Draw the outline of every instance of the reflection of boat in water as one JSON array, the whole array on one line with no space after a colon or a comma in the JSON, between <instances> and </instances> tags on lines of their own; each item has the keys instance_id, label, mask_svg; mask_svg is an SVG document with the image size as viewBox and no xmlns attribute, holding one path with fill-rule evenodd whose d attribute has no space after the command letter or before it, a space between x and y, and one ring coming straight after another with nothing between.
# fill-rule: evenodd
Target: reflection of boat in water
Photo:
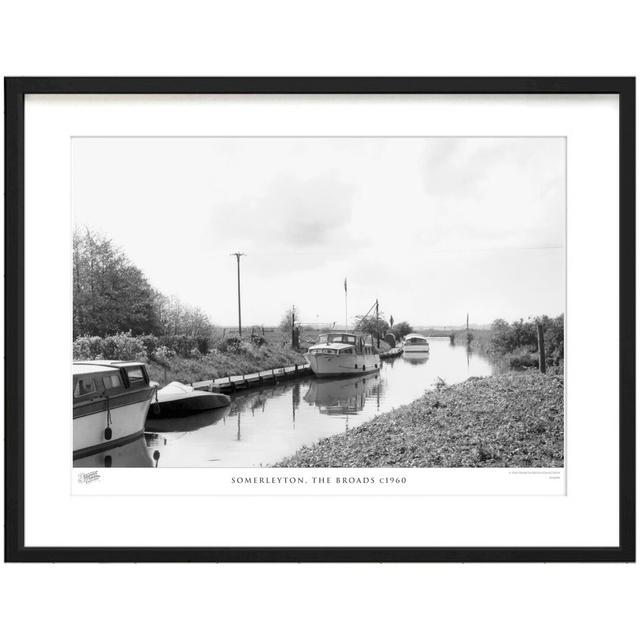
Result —
<instances>
[{"instance_id":1,"label":"reflection of boat in water","mask_svg":"<svg viewBox=\"0 0 640 640\"><path fill-rule=\"evenodd\" d=\"M157 391L155 401L150 404L149 418L156 418L188 416L198 412L221 408L230 405L230 398L225 394L196 390L189 386L174 381Z\"/></svg>"},{"instance_id":2,"label":"reflection of boat in water","mask_svg":"<svg viewBox=\"0 0 640 640\"><path fill-rule=\"evenodd\" d=\"M97 468L120 467L136 467L141 468L154 467L155 463L152 457L151 451L147 448L144 436L140 435L135 441L74 460L73 466L76 468Z\"/></svg>"},{"instance_id":3,"label":"reflection of boat in water","mask_svg":"<svg viewBox=\"0 0 640 640\"><path fill-rule=\"evenodd\" d=\"M404 360L413 365L417 365L426 363L429 359L429 352L410 352L404 351L402 356Z\"/></svg>"},{"instance_id":4,"label":"reflection of boat in water","mask_svg":"<svg viewBox=\"0 0 640 640\"><path fill-rule=\"evenodd\" d=\"M327 379L318 379L312 380L304 399L307 403L318 407L321 414L337 415L356 414L364 408L366 397L375 391L376 387L381 383L377 374L361 376L357 378Z\"/></svg>"},{"instance_id":5,"label":"reflection of boat in water","mask_svg":"<svg viewBox=\"0 0 640 640\"><path fill-rule=\"evenodd\" d=\"M364 336L349 332L332 331L319 335L315 344L311 346L305 356L314 374L319 377L332 377L354 375L379 370L380 364L380 359L372 344L366 342Z\"/></svg>"},{"instance_id":6,"label":"reflection of boat in water","mask_svg":"<svg viewBox=\"0 0 640 640\"><path fill-rule=\"evenodd\" d=\"M182 417L174 417L159 419L147 420L145 427L145 431L150 432L159 432L176 431L180 432L189 431L193 431L204 427L213 425L228 415L230 411L230 406L226 406L221 408L204 411L195 414Z\"/></svg>"},{"instance_id":7,"label":"reflection of boat in water","mask_svg":"<svg viewBox=\"0 0 640 640\"><path fill-rule=\"evenodd\" d=\"M73 455L74 459L99 453L142 437L146 415L155 390L150 384L145 364L137 362L105 361L81 361L73 363Z\"/></svg>"},{"instance_id":8,"label":"reflection of boat in water","mask_svg":"<svg viewBox=\"0 0 640 640\"><path fill-rule=\"evenodd\" d=\"M403 344L404 353L410 352L429 353L429 344L427 338L420 334L411 333L405 336Z\"/></svg>"}]
</instances>

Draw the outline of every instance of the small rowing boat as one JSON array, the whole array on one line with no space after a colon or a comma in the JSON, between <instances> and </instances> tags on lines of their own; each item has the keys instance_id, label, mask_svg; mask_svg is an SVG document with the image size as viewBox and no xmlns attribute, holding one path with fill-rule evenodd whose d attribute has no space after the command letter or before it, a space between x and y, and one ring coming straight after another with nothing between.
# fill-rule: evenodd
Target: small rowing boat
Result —
<instances>
[{"instance_id":1,"label":"small rowing boat","mask_svg":"<svg viewBox=\"0 0 640 640\"><path fill-rule=\"evenodd\" d=\"M196 413L229 406L230 398L226 394L197 390L187 385L174 381L157 390L155 398L150 407L148 418L157 418L187 416Z\"/></svg>"}]
</instances>

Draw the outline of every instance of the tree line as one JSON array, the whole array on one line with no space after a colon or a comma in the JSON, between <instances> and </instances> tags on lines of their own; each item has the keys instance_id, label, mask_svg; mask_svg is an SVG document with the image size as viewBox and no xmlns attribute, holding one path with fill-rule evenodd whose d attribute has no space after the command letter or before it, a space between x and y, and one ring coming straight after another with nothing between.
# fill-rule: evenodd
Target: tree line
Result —
<instances>
[{"instance_id":1,"label":"tree line","mask_svg":"<svg viewBox=\"0 0 640 640\"><path fill-rule=\"evenodd\" d=\"M214 327L206 313L199 308L184 304L177 297L164 295L152 287L144 275L112 241L104 236L88 229L75 229L73 236L73 332L74 338L81 336L105 336L126 332L136 336L142 335L204 337L212 333Z\"/></svg>"}]
</instances>

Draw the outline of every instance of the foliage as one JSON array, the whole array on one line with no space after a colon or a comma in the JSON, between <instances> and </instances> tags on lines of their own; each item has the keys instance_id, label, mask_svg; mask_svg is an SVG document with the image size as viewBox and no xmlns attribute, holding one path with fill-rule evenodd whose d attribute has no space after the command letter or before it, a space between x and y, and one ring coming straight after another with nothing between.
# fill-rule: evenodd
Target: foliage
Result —
<instances>
[{"instance_id":1,"label":"foliage","mask_svg":"<svg viewBox=\"0 0 640 640\"><path fill-rule=\"evenodd\" d=\"M198 357L209 352L209 338L202 338L182 335L160 336L145 335L134 337L130 331L104 337L96 336L80 336L73 342L73 351L74 359L79 360L104 359L127 360L153 359L160 362L176 356L185 357Z\"/></svg>"},{"instance_id":2,"label":"foliage","mask_svg":"<svg viewBox=\"0 0 640 640\"><path fill-rule=\"evenodd\" d=\"M356 330L368 335L372 335L375 339L379 337L383 339L385 334L390 330L390 325L384 318L379 318L377 322L375 316L368 316L365 318L360 318L356 325Z\"/></svg>"},{"instance_id":3,"label":"foliage","mask_svg":"<svg viewBox=\"0 0 640 640\"><path fill-rule=\"evenodd\" d=\"M83 230L75 229L73 236L73 336L105 336L128 332L134 335L184 335L194 337L211 337L213 326L207 316L201 309L182 304L177 298L164 296L153 289L140 269L133 265L126 255L107 238L88 229ZM145 348L148 353L152 350L148 343Z\"/></svg>"},{"instance_id":4,"label":"foliage","mask_svg":"<svg viewBox=\"0 0 640 640\"><path fill-rule=\"evenodd\" d=\"M135 335L158 332L159 326L154 304L154 292L141 271L130 262L123 252L116 248L110 240L86 229L83 233L77 230L73 234L73 326L74 336L85 335L97 335L102 336L130 331Z\"/></svg>"},{"instance_id":5,"label":"foliage","mask_svg":"<svg viewBox=\"0 0 640 640\"><path fill-rule=\"evenodd\" d=\"M395 323L392 330L395 335L400 339L409 334L414 332L413 328L407 321L403 321L398 323Z\"/></svg>"},{"instance_id":6,"label":"foliage","mask_svg":"<svg viewBox=\"0 0 640 640\"><path fill-rule=\"evenodd\" d=\"M275 466L284 467L562 467L564 460L564 388L562 376L521 373L471 379L458 385L441 386L410 404L380 416L345 433L326 438L314 445L301 448L294 456L284 459Z\"/></svg>"},{"instance_id":7,"label":"foliage","mask_svg":"<svg viewBox=\"0 0 640 640\"><path fill-rule=\"evenodd\" d=\"M299 325L300 311L297 307L293 307L286 310L283 315L281 320L278 326L279 330L284 334L291 335L293 321L297 327Z\"/></svg>"},{"instance_id":8,"label":"foliage","mask_svg":"<svg viewBox=\"0 0 640 640\"><path fill-rule=\"evenodd\" d=\"M236 336L232 336L221 341L218 346L218 350L223 353L239 353L242 349L242 339Z\"/></svg>"},{"instance_id":9,"label":"foliage","mask_svg":"<svg viewBox=\"0 0 640 640\"><path fill-rule=\"evenodd\" d=\"M251 334L249 338L249 342L253 345L257 347L263 346L267 343L266 339L262 336L258 334Z\"/></svg>"},{"instance_id":10,"label":"foliage","mask_svg":"<svg viewBox=\"0 0 640 640\"><path fill-rule=\"evenodd\" d=\"M259 347L255 346L250 340L237 342L237 350L222 350L219 346L208 354L193 358L186 358L178 355L163 362L152 360L147 364L151 378L157 380L176 380L184 383L249 373L297 364L304 364L304 357L289 347L287 342L283 347L282 341L270 342Z\"/></svg>"},{"instance_id":11,"label":"foliage","mask_svg":"<svg viewBox=\"0 0 640 640\"><path fill-rule=\"evenodd\" d=\"M214 328L208 316L199 308L184 304L174 296L167 297L155 291L154 303L159 325L159 334L166 336L186 336L194 338L210 338Z\"/></svg>"},{"instance_id":12,"label":"foliage","mask_svg":"<svg viewBox=\"0 0 640 640\"><path fill-rule=\"evenodd\" d=\"M552 319L544 315L527 321L521 319L510 324L501 318L492 323L490 345L492 351L499 355L513 354L522 356L537 352L537 324L542 327L545 345L545 358L548 365L558 365L563 361L564 353L564 314ZM512 360L516 367L532 366L522 359L516 360Z\"/></svg>"},{"instance_id":13,"label":"foliage","mask_svg":"<svg viewBox=\"0 0 640 640\"><path fill-rule=\"evenodd\" d=\"M130 331L126 333L122 332L117 334L103 338L96 336L82 336L76 339L73 344L73 356L75 360L90 360L94 359L117 360L140 360L146 358L147 354L144 344L141 338L132 336Z\"/></svg>"}]
</instances>

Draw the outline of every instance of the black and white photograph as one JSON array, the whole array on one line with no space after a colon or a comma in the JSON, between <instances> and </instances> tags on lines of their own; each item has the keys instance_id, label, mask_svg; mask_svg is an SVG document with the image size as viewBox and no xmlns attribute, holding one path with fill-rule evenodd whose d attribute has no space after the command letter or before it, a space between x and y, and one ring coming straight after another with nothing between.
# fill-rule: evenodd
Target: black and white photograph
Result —
<instances>
[{"instance_id":1,"label":"black and white photograph","mask_svg":"<svg viewBox=\"0 0 640 640\"><path fill-rule=\"evenodd\" d=\"M564 350L565 332L566 138L552 137L78 137L71 140L71 178L73 253L73 466L84 468L127 467L172 468L515 468L563 469L565 464Z\"/></svg>"}]
</instances>

